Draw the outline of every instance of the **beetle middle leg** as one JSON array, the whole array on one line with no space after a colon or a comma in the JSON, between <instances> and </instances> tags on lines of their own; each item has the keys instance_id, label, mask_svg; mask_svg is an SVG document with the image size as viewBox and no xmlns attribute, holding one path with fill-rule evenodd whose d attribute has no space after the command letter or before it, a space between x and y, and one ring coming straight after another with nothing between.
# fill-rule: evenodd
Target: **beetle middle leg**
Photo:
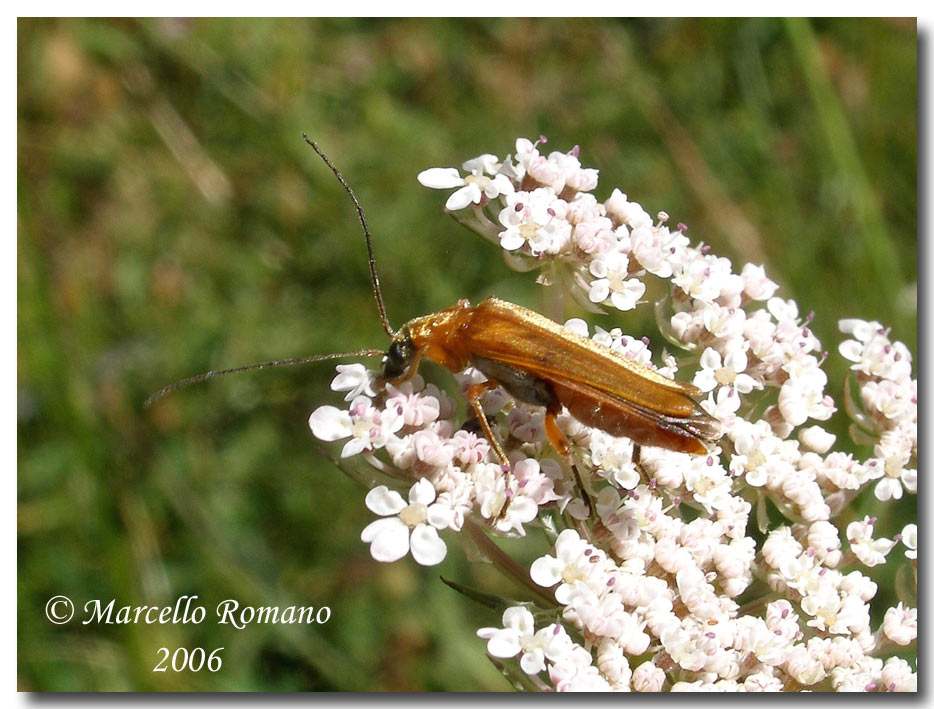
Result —
<instances>
[{"instance_id":1,"label":"beetle middle leg","mask_svg":"<svg viewBox=\"0 0 934 709\"><path fill-rule=\"evenodd\" d=\"M488 383L473 386L483 386L492 381L494 386L498 384L518 400L528 404L545 407L545 431L547 439L556 452L568 461L575 478L575 482L589 513L593 508L574 460L570 443L558 427L556 417L562 410L563 406L555 394L549 382L530 373L499 361L487 358L474 357L474 365L488 377Z\"/></svg>"},{"instance_id":2,"label":"beetle middle leg","mask_svg":"<svg viewBox=\"0 0 934 709\"><path fill-rule=\"evenodd\" d=\"M557 408L549 407L545 414L545 432L550 444L561 455L567 459L575 478L575 482L587 510L589 516L594 509L572 455L570 443L557 424L557 415L560 411L560 404Z\"/></svg>"}]
</instances>

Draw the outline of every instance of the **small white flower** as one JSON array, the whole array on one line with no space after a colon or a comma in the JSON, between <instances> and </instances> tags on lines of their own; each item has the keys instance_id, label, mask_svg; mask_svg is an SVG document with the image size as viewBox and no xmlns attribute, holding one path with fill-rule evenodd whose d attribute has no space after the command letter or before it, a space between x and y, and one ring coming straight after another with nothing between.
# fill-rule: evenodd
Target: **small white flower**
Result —
<instances>
[{"instance_id":1,"label":"small white flower","mask_svg":"<svg viewBox=\"0 0 934 709\"><path fill-rule=\"evenodd\" d=\"M744 286L744 290L750 299L755 300L767 300L773 296L778 287L778 285L769 279L765 274L765 269L761 266L748 263L743 267L741 274Z\"/></svg>"},{"instance_id":2,"label":"small white flower","mask_svg":"<svg viewBox=\"0 0 934 709\"><path fill-rule=\"evenodd\" d=\"M617 244L617 237L613 229L612 221L605 217L596 217L577 224L573 227L572 239L577 248L584 253L590 255L608 254Z\"/></svg>"},{"instance_id":3,"label":"small white flower","mask_svg":"<svg viewBox=\"0 0 934 709\"><path fill-rule=\"evenodd\" d=\"M388 438L404 425L404 420L393 411L375 409L369 397L359 396L351 402L349 411L340 410L332 406L321 406L309 416L309 425L314 435L321 440L334 441L352 437L344 446L341 453L342 458L350 457L366 450L375 450L385 446Z\"/></svg>"},{"instance_id":4,"label":"small white flower","mask_svg":"<svg viewBox=\"0 0 934 709\"><path fill-rule=\"evenodd\" d=\"M834 634L847 634L867 624L869 620L869 606L856 596L848 596L842 597L834 588L824 584L817 593L806 595L801 603L801 609L813 618L806 625Z\"/></svg>"},{"instance_id":5,"label":"small white flower","mask_svg":"<svg viewBox=\"0 0 934 709\"><path fill-rule=\"evenodd\" d=\"M570 648L559 659L549 666L549 677L556 692L581 691L592 691L605 692L612 688L597 667L593 665L593 658L590 651L571 642Z\"/></svg>"},{"instance_id":6,"label":"small white flower","mask_svg":"<svg viewBox=\"0 0 934 709\"><path fill-rule=\"evenodd\" d=\"M555 556L546 555L533 562L530 569L530 576L536 584L548 588L559 584L555 592L555 596L559 603L566 604L573 593L575 583L586 583L593 591L600 591L605 587L607 567L608 562L604 553L581 538L575 530L565 529L557 538L555 544Z\"/></svg>"},{"instance_id":7,"label":"small white flower","mask_svg":"<svg viewBox=\"0 0 934 709\"><path fill-rule=\"evenodd\" d=\"M385 389L388 396L384 408L395 412L404 422L408 426L422 427L438 419L441 411L441 404L438 398L434 396L416 393L410 393L396 388L389 383Z\"/></svg>"},{"instance_id":8,"label":"small white flower","mask_svg":"<svg viewBox=\"0 0 934 709\"><path fill-rule=\"evenodd\" d=\"M853 362L851 369L882 379L888 379L894 382L910 382L911 372L911 354L902 342L890 342L886 330L877 322L868 322L854 319L840 321L839 326L842 332L853 335L856 339L843 341L839 347L840 355Z\"/></svg>"},{"instance_id":9,"label":"small white flower","mask_svg":"<svg viewBox=\"0 0 934 709\"><path fill-rule=\"evenodd\" d=\"M656 666L652 660L647 660L634 669L632 675L632 689L638 692L660 692L662 688L666 678L665 672L660 667Z\"/></svg>"},{"instance_id":10,"label":"small white flower","mask_svg":"<svg viewBox=\"0 0 934 709\"><path fill-rule=\"evenodd\" d=\"M708 398L702 402L703 408L712 416L720 421L725 432L730 429L736 417L735 415L741 404L741 400L735 389L728 387L721 387L715 394L712 392L708 394Z\"/></svg>"},{"instance_id":11,"label":"small white flower","mask_svg":"<svg viewBox=\"0 0 934 709\"><path fill-rule=\"evenodd\" d=\"M737 279L741 289L743 283L739 276L731 273L729 260L702 254L692 249L685 252L684 257L680 262L673 263L673 273L672 282L686 294L696 299L707 303L711 303L720 297L733 278Z\"/></svg>"},{"instance_id":12,"label":"small white flower","mask_svg":"<svg viewBox=\"0 0 934 709\"><path fill-rule=\"evenodd\" d=\"M645 284L638 279L628 277L629 259L627 255L617 251L613 251L593 260L590 265L590 273L597 278L590 284L589 299L595 303L602 303L608 300L616 308L622 311L632 310L645 292Z\"/></svg>"},{"instance_id":13,"label":"small white flower","mask_svg":"<svg viewBox=\"0 0 934 709\"><path fill-rule=\"evenodd\" d=\"M331 390L336 391L347 391L345 401L353 401L357 396L364 395L370 397L375 396L376 392L372 387L375 374L359 363L345 365L337 365L338 374L331 383Z\"/></svg>"},{"instance_id":14,"label":"small white flower","mask_svg":"<svg viewBox=\"0 0 934 709\"><path fill-rule=\"evenodd\" d=\"M507 608L503 615L503 628L485 627L477 631L478 636L488 640L487 650L491 656L502 658L510 658L522 651L523 643L528 641L534 634L534 620L530 611L520 606Z\"/></svg>"},{"instance_id":15,"label":"small white flower","mask_svg":"<svg viewBox=\"0 0 934 709\"><path fill-rule=\"evenodd\" d=\"M706 654L698 641L698 634L690 631L681 624L664 629L659 638L664 649L679 666L685 670L692 671L699 671L705 666Z\"/></svg>"},{"instance_id":16,"label":"small white flower","mask_svg":"<svg viewBox=\"0 0 934 709\"><path fill-rule=\"evenodd\" d=\"M786 421L792 426L802 425L808 418L819 420L828 420L835 410L832 399L824 394L824 389L827 383L827 376L813 356L809 355L805 358L791 361L781 367L789 374L788 380L784 382L779 393L779 410Z\"/></svg>"},{"instance_id":17,"label":"small white flower","mask_svg":"<svg viewBox=\"0 0 934 709\"><path fill-rule=\"evenodd\" d=\"M538 506L533 498L523 492L517 492L517 481L513 480L512 487L507 487L506 477L498 464L488 464L477 477L476 490L476 498L481 515L486 519L495 520L496 529L505 533L514 532L520 536L526 534L523 525L535 519L538 513Z\"/></svg>"},{"instance_id":18,"label":"small white flower","mask_svg":"<svg viewBox=\"0 0 934 709\"><path fill-rule=\"evenodd\" d=\"M836 440L836 436L828 432L820 426L814 425L800 430L798 434L798 440L805 449L820 454L824 454L828 452Z\"/></svg>"},{"instance_id":19,"label":"small white flower","mask_svg":"<svg viewBox=\"0 0 934 709\"><path fill-rule=\"evenodd\" d=\"M797 644L789 650L784 664L785 672L802 685L806 686L815 684L825 678L827 673L821 661L810 653L804 644Z\"/></svg>"},{"instance_id":20,"label":"small white flower","mask_svg":"<svg viewBox=\"0 0 934 709\"><path fill-rule=\"evenodd\" d=\"M632 257L649 272L661 278L669 278L672 274L672 266L669 258L678 238L670 233L667 227L657 228L650 225L646 225L632 229L629 236ZM619 229L627 229L622 224Z\"/></svg>"},{"instance_id":21,"label":"small white flower","mask_svg":"<svg viewBox=\"0 0 934 709\"><path fill-rule=\"evenodd\" d=\"M627 195L615 188L610 197L605 203L607 213L616 223L628 225L632 229L643 227L652 227L653 221L651 217L638 202L629 202Z\"/></svg>"},{"instance_id":22,"label":"small white flower","mask_svg":"<svg viewBox=\"0 0 934 709\"><path fill-rule=\"evenodd\" d=\"M591 463L598 468L598 473L622 488L629 490L634 489L640 482L640 473L633 460L633 444L630 438L616 438L595 429L590 436Z\"/></svg>"},{"instance_id":23,"label":"small white flower","mask_svg":"<svg viewBox=\"0 0 934 709\"><path fill-rule=\"evenodd\" d=\"M743 394L747 394L755 388L762 388L762 384L744 372L747 365L747 355L742 349L732 349L723 358L719 352L708 346L701 355L700 362L702 368L695 376L693 381L694 385L704 392L709 392L718 387L731 387Z\"/></svg>"},{"instance_id":24,"label":"small white flower","mask_svg":"<svg viewBox=\"0 0 934 709\"><path fill-rule=\"evenodd\" d=\"M899 645L907 645L917 638L917 609L907 607L901 602L895 607L889 608L884 616L882 629L886 637Z\"/></svg>"},{"instance_id":25,"label":"small white flower","mask_svg":"<svg viewBox=\"0 0 934 709\"><path fill-rule=\"evenodd\" d=\"M370 544L371 555L379 562L392 562L402 558L411 550L413 558L421 565L430 566L439 564L446 557L446 546L436 530L447 528L451 520L451 510L440 504L433 504L437 492L429 480L422 478L411 487L408 505L399 494L382 485L372 489L366 496L366 506L373 512L384 517L367 525L361 533L361 540Z\"/></svg>"},{"instance_id":26,"label":"small white flower","mask_svg":"<svg viewBox=\"0 0 934 709\"><path fill-rule=\"evenodd\" d=\"M598 647L597 664L601 674L607 679L614 691L630 691L630 683L632 676L629 659L624 648L613 638L604 638Z\"/></svg>"},{"instance_id":27,"label":"small white flower","mask_svg":"<svg viewBox=\"0 0 934 709\"><path fill-rule=\"evenodd\" d=\"M511 658L521 652L520 667L526 674L534 675L543 671L546 667L545 660L557 660L564 654L570 642L562 626L552 624L535 633L533 616L529 610L519 605L507 609L503 615L503 628L488 627L479 629L476 635L488 640L487 650L490 655L501 658Z\"/></svg>"},{"instance_id":28,"label":"small white flower","mask_svg":"<svg viewBox=\"0 0 934 709\"><path fill-rule=\"evenodd\" d=\"M495 156L485 155L465 163L464 168L472 171L462 178L457 168L431 168L421 172L416 178L424 186L435 189L449 189L455 187L461 187L449 196L445 206L449 211L456 211L472 204L478 204L485 198L490 200L502 195L512 194L514 190L513 184L505 174L496 174L492 178L483 174L484 170L493 166L488 158L492 158L492 163L496 162Z\"/></svg>"},{"instance_id":29,"label":"small white flower","mask_svg":"<svg viewBox=\"0 0 934 709\"><path fill-rule=\"evenodd\" d=\"M517 489L525 496L530 498L539 506L559 499L554 490L554 480L545 474L542 468L542 463L533 458L527 458L520 461L513 466L513 474L517 482Z\"/></svg>"},{"instance_id":30,"label":"small white flower","mask_svg":"<svg viewBox=\"0 0 934 709\"><path fill-rule=\"evenodd\" d=\"M529 251L533 254L560 252L570 240L572 229L571 224L565 218L568 203L558 198L550 188L538 188L530 192L517 192L506 197L506 206L499 212L498 219L504 230L499 233L500 246L507 251L513 251L521 249L527 245Z\"/></svg>"},{"instance_id":31,"label":"small white flower","mask_svg":"<svg viewBox=\"0 0 934 709\"><path fill-rule=\"evenodd\" d=\"M895 545L894 541L882 537L878 539L872 539L875 519L867 516L861 521L854 521L847 525L846 536L850 544L851 549L860 561L867 566L876 566L885 562L885 557Z\"/></svg>"},{"instance_id":32,"label":"small white flower","mask_svg":"<svg viewBox=\"0 0 934 709\"><path fill-rule=\"evenodd\" d=\"M724 344L718 344L717 351L729 353L733 350L746 351L747 345L743 337L743 332L747 316L746 311L741 308L727 307L716 304L698 303L698 309L702 318L705 329L714 337Z\"/></svg>"},{"instance_id":33,"label":"small white flower","mask_svg":"<svg viewBox=\"0 0 934 709\"><path fill-rule=\"evenodd\" d=\"M908 467L912 454L912 443L900 436L897 429L884 432L874 450L875 458L866 461L870 479L880 479L874 490L874 495L878 500L901 499L904 489L911 493L915 493L917 489L917 469Z\"/></svg>"},{"instance_id":34,"label":"small white flower","mask_svg":"<svg viewBox=\"0 0 934 709\"><path fill-rule=\"evenodd\" d=\"M880 676L880 685L885 691L894 692L918 692L917 679L917 673L913 671L909 663L901 658L895 657L891 657L886 660Z\"/></svg>"},{"instance_id":35,"label":"small white flower","mask_svg":"<svg viewBox=\"0 0 934 709\"><path fill-rule=\"evenodd\" d=\"M694 500L705 507L708 513L729 505L731 482L727 472L714 457L691 456L690 464L684 469L684 480L685 488L692 492Z\"/></svg>"}]
</instances>

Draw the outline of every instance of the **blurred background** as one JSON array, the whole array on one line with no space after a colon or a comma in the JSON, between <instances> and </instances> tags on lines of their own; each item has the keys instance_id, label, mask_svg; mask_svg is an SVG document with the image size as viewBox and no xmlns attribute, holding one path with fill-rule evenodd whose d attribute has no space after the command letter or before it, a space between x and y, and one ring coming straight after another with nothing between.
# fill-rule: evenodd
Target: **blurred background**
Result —
<instances>
[{"instance_id":1,"label":"blurred background","mask_svg":"<svg viewBox=\"0 0 934 709\"><path fill-rule=\"evenodd\" d=\"M618 186L653 214L662 209L739 268L746 261L762 263L803 315L815 311L814 331L834 356L841 316L878 319L916 352L916 27L913 20L740 21L118 20L19 20L18 29L18 678L23 690L502 690L509 686L486 659L475 630L498 619L441 583L438 576L510 595L516 590L481 564L470 563L452 537L441 567L376 563L358 535L373 516L363 507L364 490L325 460L305 423L314 407L342 400L329 389L332 364L272 370L224 378L176 393L146 411L142 400L164 384L211 368L387 344L372 301L363 242L351 203L299 134L306 130L340 167L367 210L392 324L468 299L494 294L534 308L542 304L532 276L509 272L498 253L441 213L446 193L423 189L414 177L428 166L455 166L480 153L510 154L516 137L548 136L547 150L581 146L582 163L600 169L599 199ZM324 626L253 626L241 632L207 619L199 625L53 625L44 618L45 601L56 594L128 605L171 605L180 595L196 595L209 610L228 597L247 605L328 605L332 619ZM220 672L153 673L159 647L223 647ZM648 307L634 313L587 317L591 323L659 338ZM846 366L832 355L827 367L838 404ZM508 547L527 562L545 550L544 539ZM450 383L449 375L426 366L425 376Z\"/></svg>"}]
</instances>

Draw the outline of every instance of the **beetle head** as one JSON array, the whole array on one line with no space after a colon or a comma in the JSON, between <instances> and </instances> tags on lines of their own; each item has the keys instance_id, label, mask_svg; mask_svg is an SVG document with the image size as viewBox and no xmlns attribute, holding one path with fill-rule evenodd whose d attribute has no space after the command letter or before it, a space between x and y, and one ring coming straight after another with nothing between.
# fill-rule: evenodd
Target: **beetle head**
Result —
<instances>
[{"instance_id":1,"label":"beetle head","mask_svg":"<svg viewBox=\"0 0 934 709\"><path fill-rule=\"evenodd\" d=\"M409 371L417 358L418 351L407 331L403 329L393 340L387 352L382 359L382 368L381 379L391 382L408 378Z\"/></svg>"}]
</instances>

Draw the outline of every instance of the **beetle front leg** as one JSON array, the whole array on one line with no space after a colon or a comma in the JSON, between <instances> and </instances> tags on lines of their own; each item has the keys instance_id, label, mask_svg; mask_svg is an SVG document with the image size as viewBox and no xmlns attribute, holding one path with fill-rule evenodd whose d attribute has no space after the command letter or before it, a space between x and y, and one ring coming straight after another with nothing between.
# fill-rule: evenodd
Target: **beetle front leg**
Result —
<instances>
[{"instance_id":1,"label":"beetle front leg","mask_svg":"<svg viewBox=\"0 0 934 709\"><path fill-rule=\"evenodd\" d=\"M511 471L511 465L504 451L492 429L480 403L481 396L488 391L497 388L497 382L487 381L471 385L466 391L466 399L471 406L484 434L492 447L495 454L499 459L506 472Z\"/></svg>"},{"instance_id":2,"label":"beetle front leg","mask_svg":"<svg viewBox=\"0 0 934 709\"><path fill-rule=\"evenodd\" d=\"M510 463L506 454L493 431L480 403L481 398L485 392L497 388L499 384L492 379L469 386L466 393L466 398L472 408L481 427L495 454L499 459L505 475L505 483L506 499L502 507L491 521L494 526L503 519L509 507L512 497L512 484L513 480Z\"/></svg>"}]
</instances>

